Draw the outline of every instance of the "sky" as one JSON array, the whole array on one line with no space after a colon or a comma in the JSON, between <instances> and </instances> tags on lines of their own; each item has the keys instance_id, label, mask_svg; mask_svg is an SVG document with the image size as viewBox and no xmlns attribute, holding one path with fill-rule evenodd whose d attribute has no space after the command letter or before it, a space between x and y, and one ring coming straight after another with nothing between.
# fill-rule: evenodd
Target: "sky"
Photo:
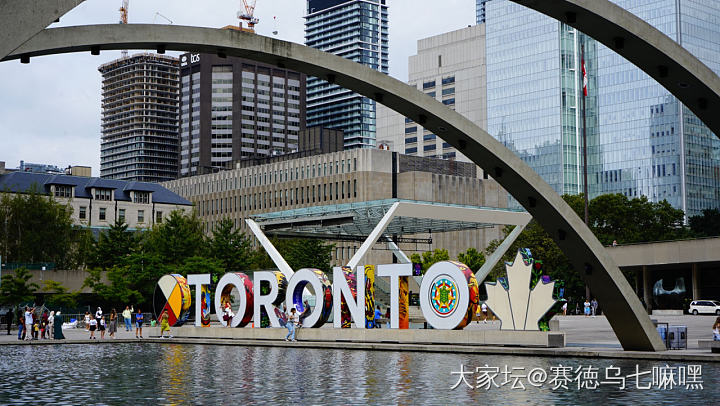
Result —
<instances>
[{"instance_id":1,"label":"sky","mask_svg":"<svg viewBox=\"0 0 720 406\"><path fill-rule=\"evenodd\" d=\"M99 176L101 127L101 76L97 69L99 65L120 57L120 51L105 51L98 56L82 53L48 56L32 58L30 64L22 65L18 60L0 63L0 161L5 161L8 168L17 168L20 161L49 164L65 167L72 165L92 166L94 176ZM418 39L462 28L475 23L475 0L387 0L390 17L390 75L403 81L407 79L408 57L416 53ZM218 28L239 22L236 17L242 0L130 0L129 23L153 23L182 25ZM304 43L304 17L306 10L306 0L257 0L255 15L260 19L256 33L298 43ZM87 0L50 27L118 23L121 0Z\"/></svg>"}]
</instances>

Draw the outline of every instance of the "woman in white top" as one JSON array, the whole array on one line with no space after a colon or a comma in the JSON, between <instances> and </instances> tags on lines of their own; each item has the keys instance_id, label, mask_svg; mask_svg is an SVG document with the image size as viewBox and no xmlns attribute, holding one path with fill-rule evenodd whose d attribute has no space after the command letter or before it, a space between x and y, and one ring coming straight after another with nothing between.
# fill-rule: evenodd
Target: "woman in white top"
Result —
<instances>
[{"instance_id":1,"label":"woman in white top","mask_svg":"<svg viewBox=\"0 0 720 406\"><path fill-rule=\"evenodd\" d=\"M54 321L55 311L51 311L49 316L48 325L48 338L53 340L54 336Z\"/></svg>"},{"instance_id":2,"label":"woman in white top","mask_svg":"<svg viewBox=\"0 0 720 406\"><path fill-rule=\"evenodd\" d=\"M720 317L718 317L715 322L713 326L713 339L716 341L720 341Z\"/></svg>"},{"instance_id":3,"label":"woman in white top","mask_svg":"<svg viewBox=\"0 0 720 406\"><path fill-rule=\"evenodd\" d=\"M96 319L92 318L91 318L89 322L89 327L90 335L89 339L96 339L95 334L95 332L97 328L98 323Z\"/></svg>"},{"instance_id":4,"label":"woman in white top","mask_svg":"<svg viewBox=\"0 0 720 406\"><path fill-rule=\"evenodd\" d=\"M229 302L226 302L225 305L224 310L224 314L223 319L226 323L226 327L231 327L232 320L234 316Z\"/></svg>"}]
</instances>

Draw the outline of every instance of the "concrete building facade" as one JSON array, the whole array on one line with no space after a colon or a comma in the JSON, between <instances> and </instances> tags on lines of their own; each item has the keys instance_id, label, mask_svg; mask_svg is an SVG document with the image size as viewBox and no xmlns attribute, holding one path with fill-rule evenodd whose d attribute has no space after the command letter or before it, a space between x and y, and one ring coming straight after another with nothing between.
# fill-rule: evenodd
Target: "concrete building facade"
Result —
<instances>
[{"instance_id":1,"label":"concrete building facade","mask_svg":"<svg viewBox=\"0 0 720 406\"><path fill-rule=\"evenodd\" d=\"M493 207L507 207L507 194L495 181L477 178L476 166L470 163L454 162L400 155L394 152L371 149L357 149L340 152L302 157L288 160L277 157L275 162L211 174L180 179L163 183L165 187L192 202L205 226L205 230L208 234L221 219L230 218L240 230L250 234L243 219L253 215L308 207L380 200L394 198L423 201ZM432 235L432 246L399 245L407 254L446 247L453 258L460 252L472 247L483 250L489 241L501 237L501 226L473 230ZM337 244L332 263L345 264L362 242L331 241ZM367 258L368 263L392 263L390 251L372 250ZM421 235L417 238L428 238L428 235Z\"/></svg>"},{"instance_id":2,"label":"concrete building facade","mask_svg":"<svg viewBox=\"0 0 720 406\"><path fill-rule=\"evenodd\" d=\"M179 75L179 60L173 57L146 53L121 58L100 66L99 70L103 77L101 164L101 178L133 181L158 182L177 178L179 150L178 129Z\"/></svg>"},{"instance_id":3,"label":"concrete building facade","mask_svg":"<svg viewBox=\"0 0 720 406\"><path fill-rule=\"evenodd\" d=\"M485 25L478 25L419 40L417 55L409 57L409 78L408 83L466 117L482 128L487 127L486 92L485 34ZM387 146L390 150L410 155L456 160L466 162L471 161L429 130L385 106L378 106L377 133L378 144Z\"/></svg>"},{"instance_id":4,"label":"concrete building facade","mask_svg":"<svg viewBox=\"0 0 720 406\"><path fill-rule=\"evenodd\" d=\"M34 187L40 193L52 197L60 203L70 205L73 210L72 217L74 224L96 230L108 228L117 221L127 224L129 229L149 228L163 221L172 211L179 210L189 213L193 210L192 203L156 183L112 180L108 179L22 172L11 172L0 176L0 193L29 193Z\"/></svg>"},{"instance_id":5,"label":"concrete building facade","mask_svg":"<svg viewBox=\"0 0 720 406\"><path fill-rule=\"evenodd\" d=\"M305 45L346 58L387 74L389 69L388 8L385 0L308 0L305 27ZM308 80L307 95L308 108L307 123L308 127L323 127L344 130L345 148L361 148L374 147L376 143L376 104L374 100L357 94L338 85L313 77Z\"/></svg>"},{"instance_id":6,"label":"concrete building facade","mask_svg":"<svg viewBox=\"0 0 720 406\"><path fill-rule=\"evenodd\" d=\"M305 96L306 76L296 72L240 58L221 58L214 54L188 54L181 55L180 144L180 176L191 176L224 169L233 161L243 159L289 153L297 150L299 132L305 128Z\"/></svg>"}]
</instances>

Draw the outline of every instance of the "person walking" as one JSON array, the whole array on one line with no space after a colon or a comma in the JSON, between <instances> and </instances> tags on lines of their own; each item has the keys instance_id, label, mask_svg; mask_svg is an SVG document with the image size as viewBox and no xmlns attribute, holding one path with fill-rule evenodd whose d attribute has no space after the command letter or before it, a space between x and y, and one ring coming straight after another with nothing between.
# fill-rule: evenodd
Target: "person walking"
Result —
<instances>
[{"instance_id":1,"label":"person walking","mask_svg":"<svg viewBox=\"0 0 720 406\"><path fill-rule=\"evenodd\" d=\"M591 304L587 298L584 303L584 311L585 317L589 317L591 313Z\"/></svg>"},{"instance_id":2,"label":"person walking","mask_svg":"<svg viewBox=\"0 0 720 406\"><path fill-rule=\"evenodd\" d=\"M109 336L114 339L116 338L117 326L117 314L115 309L114 307L111 311L108 329Z\"/></svg>"},{"instance_id":3,"label":"person walking","mask_svg":"<svg viewBox=\"0 0 720 406\"><path fill-rule=\"evenodd\" d=\"M596 317L597 313L598 303L596 299L594 297L591 303L592 311L592 317Z\"/></svg>"},{"instance_id":4,"label":"person walking","mask_svg":"<svg viewBox=\"0 0 720 406\"><path fill-rule=\"evenodd\" d=\"M166 338L163 332L167 331L168 332L168 336L167 338L172 338L174 337L170 334L169 317L167 312L164 312L161 318L161 324L160 322L161 328L161 338Z\"/></svg>"},{"instance_id":5,"label":"person walking","mask_svg":"<svg viewBox=\"0 0 720 406\"><path fill-rule=\"evenodd\" d=\"M10 335L12 323L13 321L13 312L10 308L6 314L7 331L7 335Z\"/></svg>"},{"instance_id":6,"label":"person walking","mask_svg":"<svg viewBox=\"0 0 720 406\"><path fill-rule=\"evenodd\" d=\"M140 308L138 308L136 315L136 338L138 338L142 339L142 327L144 319L143 313L142 312Z\"/></svg>"},{"instance_id":7,"label":"person walking","mask_svg":"<svg viewBox=\"0 0 720 406\"><path fill-rule=\"evenodd\" d=\"M288 319L286 324L287 330L288 328L288 333L285 340L288 341L296 341L295 336L295 326L298 321L298 317L296 313L296 309L293 307L288 315Z\"/></svg>"},{"instance_id":8,"label":"person walking","mask_svg":"<svg viewBox=\"0 0 720 406\"><path fill-rule=\"evenodd\" d=\"M131 321L132 317L132 312L134 311L133 307L128 306L127 305L125 309L122 313L122 315L124 319L125 324L126 332L130 332L132 329L132 325Z\"/></svg>"}]
</instances>

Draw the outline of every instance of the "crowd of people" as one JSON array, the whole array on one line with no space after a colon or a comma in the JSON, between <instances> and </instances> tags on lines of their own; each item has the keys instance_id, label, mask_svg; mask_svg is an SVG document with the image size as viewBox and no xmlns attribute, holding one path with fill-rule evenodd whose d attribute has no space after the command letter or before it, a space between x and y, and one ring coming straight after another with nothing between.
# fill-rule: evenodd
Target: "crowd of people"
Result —
<instances>
[{"instance_id":1,"label":"crowd of people","mask_svg":"<svg viewBox=\"0 0 720 406\"><path fill-rule=\"evenodd\" d=\"M112 308L107 319L103 313L102 308L98 306L94 315L90 314L87 310L84 315L84 322L85 328L90 334L88 339L97 339L99 334L100 339L104 339L107 331L108 337L113 339L117 338L117 332L120 315L124 322L126 332L132 332L132 322L134 306L126 306L122 313L118 314L115 308ZM142 330L144 322L144 316L140 308L134 313L135 321L135 337L142 340Z\"/></svg>"},{"instance_id":2,"label":"crowd of people","mask_svg":"<svg viewBox=\"0 0 720 406\"><path fill-rule=\"evenodd\" d=\"M33 340L56 339L63 339L65 338L62 332L63 319L60 312L50 311L47 309L40 309L33 307L25 306L24 309L18 307L16 315L10 310L6 313L7 333L9 336L13 320L15 319L18 327L18 332L17 339L28 341Z\"/></svg>"}]
</instances>

